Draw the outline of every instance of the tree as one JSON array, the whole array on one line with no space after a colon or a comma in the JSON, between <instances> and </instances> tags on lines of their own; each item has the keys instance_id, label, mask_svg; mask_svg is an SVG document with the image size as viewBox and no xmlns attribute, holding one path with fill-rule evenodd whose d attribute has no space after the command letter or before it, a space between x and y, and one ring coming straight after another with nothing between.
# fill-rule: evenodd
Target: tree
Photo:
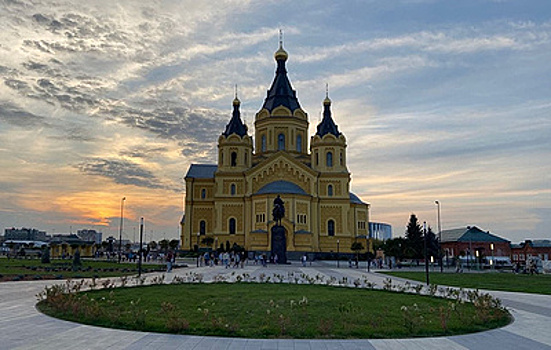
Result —
<instances>
[{"instance_id":1,"label":"tree","mask_svg":"<svg viewBox=\"0 0 551 350\"><path fill-rule=\"evenodd\" d=\"M78 248L77 248L74 253L73 258L73 270L75 270L79 267L81 266L81 261L80 252Z\"/></svg>"},{"instance_id":2,"label":"tree","mask_svg":"<svg viewBox=\"0 0 551 350\"><path fill-rule=\"evenodd\" d=\"M150 241L148 245L151 250L155 250L157 247L157 242L156 242L152 240L153 241Z\"/></svg>"},{"instance_id":3,"label":"tree","mask_svg":"<svg viewBox=\"0 0 551 350\"><path fill-rule=\"evenodd\" d=\"M426 236L427 242L427 254L429 257L432 256L436 259L440 258L439 257L439 246L437 238L435 234L432 230L430 226L429 226L427 230L427 238Z\"/></svg>"},{"instance_id":4,"label":"tree","mask_svg":"<svg viewBox=\"0 0 551 350\"><path fill-rule=\"evenodd\" d=\"M43 251L41 257L41 263L45 264L49 264L51 262L50 259L50 248L47 246L46 245L43 249Z\"/></svg>"},{"instance_id":5,"label":"tree","mask_svg":"<svg viewBox=\"0 0 551 350\"><path fill-rule=\"evenodd\" d=\"M394 256L397 260L402 260L406 255L406 250L408 247L407 240L401 236L396 238L387 240L383 243L382 248L386 256Z\"/></svg>"},{"instance_id":6,"label":"tree","mask_svg":"<svg viewBox=\"0 0 551 350\"><path fill-rule=\"evenodd\" d=\"M178 248L179 244L179 240L173 239L168 243L169 247L173 250L176 250Z\"/></svg>"},{"instance_id":7,"label":"tree","mask_svg":"<svg viewBox=\"0 0 551 350\"><path fill-rule=\"evenodd\" d=\"M415 214L411 214L410 219L406 228L406 232L405 233L407 242L407 246L405 252L406 257L414 259L419 259L423 258L424 248L423 234L422 229Z\"/></svg>"},{"instance_id":8,"label":"tree","mask_svg":"<svg viewBox=\"0 0 551 350\"><path fill-rule=\"evenodd\" d=\"M168 249L169 245L169 241L165 239L162 240L158 242L160 249L166 253Z\"/></svg>"},{"instance_id":9,"label":"tree","mask_svg":"<svg viewBox=\"0 0 551 350\"><path fill-rule=\"evenodd\" d=\"M361 242L356 241L354 242L353 242L351 246L351 250L355 252L356 254L356 261L358 261L358 256L360 251L364 249L364 248Z\"/></svg>"}]
</instances>

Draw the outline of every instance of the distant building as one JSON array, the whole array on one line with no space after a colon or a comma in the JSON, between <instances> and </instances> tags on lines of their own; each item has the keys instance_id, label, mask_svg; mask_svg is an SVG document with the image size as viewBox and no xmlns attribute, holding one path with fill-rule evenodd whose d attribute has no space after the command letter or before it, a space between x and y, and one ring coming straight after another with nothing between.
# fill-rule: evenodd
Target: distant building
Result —
<instances>
[{"instance_id":1,"label":"distant building","mask_svg":"<svg viewBox=\"0 0 551 350\"><path fill-rule=\"evenodd\" d=\"M468 227L445 230L441 231L441 246L447 256L451 257L464 256L477 257L493 256L498 257L511 257L511 250L510 241L507 240L490 233L489 231L484 231L475 226L466 226Z\"/></svg>"},{"instance_id":2,"label":"distant building","mask_svg":"<svg viewBox=\"0 0 551 350\"><path fill-rule=\"evenodd\" d=\"M57 234L52 237L50 242L51 256L52 258L67 257L73 256L77 249L78 249L82 257L90 257L94 255L94 247L95 243L92 241L86 241L82 239L75 234Z\"/></svg>"},{"instance_id":3,"label":"distant building","mask_svg":"<svg viewBox=\"0 0 551 350\"><path fill-rule=\"evenodd\" d=\"M551 256L551 240L527 240L518 244L511 244L512 262L517 263L525 264L528 259L532 257L538 257L545 261L549 260Z\"/></svg>"},{"instance_id":4,"label":"distant building","mask_svg":"<svg viewBox=\"0 0 551 350\"><path fill-rule=\"evenodd\" d=\"M381 240L385 240L392 239L392 227L390 224L373 222L369 222L369 232L370 238Z\"/></svg>"},{"instance_id":5,"label":"distant building","mask_svg":"<svg viewBox=\"0 0 551 350\"><path fill-rule=\"evenodd\" d=\"M46 233L45 231L40 231L36 229L32 228L6 228L5 231L4 238L7 242L7 240L18 240L41 241L48 241L50 237Z\"/></svg>"},{"instance_id":6,"label":"distant building","mask_svg":"<svg viewBox=\"0 0 551 350\"><path fill-rule=\"evenodd\" d=\"M102 233L95 230L90 229L85 229L81 230L77 230L77 236L81 238L82 240L87 241L93 242L97 244L101 244L102 240Z\"/></svg>"}]
</instances>

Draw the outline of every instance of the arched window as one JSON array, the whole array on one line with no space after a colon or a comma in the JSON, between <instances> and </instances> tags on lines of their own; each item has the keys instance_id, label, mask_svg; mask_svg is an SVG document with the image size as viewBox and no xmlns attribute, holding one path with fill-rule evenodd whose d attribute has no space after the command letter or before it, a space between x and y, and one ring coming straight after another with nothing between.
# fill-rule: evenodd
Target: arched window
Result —
<instances>
[{"instance_id":1,"label":"arched window","mask_svg":"<svg viewBox=\"0 0 551 350\"><path fill-rule=\"evenodd\" d=\"M299 133L296 138L296 151L298 152L302 152L302 137Z\"/></svg>"},{"instance_id":2,"label":"arched window","mask_svg":"<svg viewBox=\"0 0 551 350\"><path fill-rule=\"evenodd\" d=\"M279 134L278 137L278 150L285 150L285 135L283 134Z\"/></svg>"},{"instance_id":3,"label":"arched window","mask_svg":"<svg viewBox=\"0 0 551 350\"><path fill-rule=\"evenodd\" d=\"M266 135L262 135L261 138L261 150L262 152L266 152Z\"/></svg>"},{"instance_id":4,"label":"arched window","mask_svg":"<svg viewBox=\"0 0 551 350\"><path fill-rule=\"evenodd\" d=\"M200 235L205 235L206 233L206 222L203 220L201 220L200 223Z\"/></svg>"},{"instance_id":5,"label":"arched window","mask_svg":"<svg viewBox=\"0 0 551 350\"><path fill-rule=\"evenodd\" d=\"M231 155L231 166L234 167L237 165L237 154L236 152L232 152Z\"/></svg>"},{"instance_id":6,"label":"arched window","mask_svg":"<svg viewBox=\"0 0 551 350\"><path fill-rule=\"evenodd\" d=\"M248 162L248 155L246 150L244 153L244 162L246 166Z\"/></svg>"},{"instance_id":7,"label":"arched window","mask_svg":"<svg viewBox=\"0 0 551 350\"><path fill-rule=\"evenodd\" d=\"M201 189L201 199L205 199L206 197L206 189L202 188L204 189Z\"/></svg>"},{"instance_id":8,"label":"arched window","mask_svg":"<svg viewBox=\"0 0 551 350\"><path fill-rule=\"evenodd\" d=\"M333 156L332 152L327 152L326 157L326 166L328 167L332 167L333 165Z\"/></svg>"},{"instance_id":9,"label":"arched window","mask_svg":"<svg viewBox=\"0 0 551 350\"><path fill-rule=\"evenodd\" d=\"M234 218L230 218L229 221L229 233L231 234L235 234L236 232L236 219Z\"/></svg>"},{"instance_id":10,"label":"arched window","mask_svg":"<svg viewBox=\"0 0 551 350\"><path fill-rule=\"evenodd\" d=\"M330 236L334 236L335 234L335 222L331 219L330 219L327 224L327 229L329 237Z\"/></svg>"},{"instance_id":11,"label":"arched window","mask_svg":"<svg viewBox=\"0 0 551 350\"><path fill-rule=\"evenodd\" d=\"M329 184L327 189L328 195L329 196L333 196L333 185L331 184Z\"/></svg>"},{"instance_id":12,"label":"arched window","mask_svg":"<svg viewBox=\"0 0 551 350\"><path fill-rule=\"evenodd\" d=\"M315 163L317 167L319 164L319 155L316 151L315 156Z\"/></svg>"},{"instance_id":13,"label":"arched window","mask_svg":"<svg viewBox=\"0 0 551 350\"><path fill-rule=\"evenodd\" d=\"M236 185L232 183L230 186L230 193L231 195L235 195L236 193Z\"/></svg>"},{"instance_id":14,"label":"arched window","mask_svg":"<svg viewBox=\"0 0 551 350\"><path fill-rule=\"evenodd\" d=\"M224 163L224 153L222 152L220 152L220 165L223 165Z\"/></svg>"},{"instance_id":15,"label":"arched window","mask_svg":"<svg viewBox=\"0 0 551 350\"><path fill-rule=\"evenodd\" d=\"M340 164L342 167L344 163L343 160L343 153L341 150L340 155Z\"/></svg>"}]
</instances>

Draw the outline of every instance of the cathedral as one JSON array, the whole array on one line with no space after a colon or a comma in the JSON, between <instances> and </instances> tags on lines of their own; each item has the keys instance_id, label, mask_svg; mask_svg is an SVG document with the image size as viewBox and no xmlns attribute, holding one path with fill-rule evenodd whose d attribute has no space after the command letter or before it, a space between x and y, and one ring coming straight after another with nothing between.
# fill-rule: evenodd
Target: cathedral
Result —
<instances>
[{"instance_id":1,"label":"cathedral","mask_svg":"<svg viewBox=\"0 0 551 350\"><path fill-rule=\"evenodd\" d=\"M275 52L276 68L275 77L262 106L255 116L255 134L254 139L240 117L240 100L236 97L233 101L233 112L225 129L218 139L218 164L191 164L186 175L185 214L182 220L181 243L184 250L207 248L204 238L212 237L212 248L237 244L249 251L270 253L272 249L272 227L277 224L283 227L285 247L290 256L307 253L351 252L351 244L358 239L369 237L369 205L350 191L351 175L347 168L346 139L333 120L331 112L331 101L327 95L323 102L323 117L308 145L309 122L307 113L302 109L287 75L286 64L288 56L281 43L279 49ZM273 217L274 202L283 204L284 213L280 221Z\"/></svg>"}]
</instances>

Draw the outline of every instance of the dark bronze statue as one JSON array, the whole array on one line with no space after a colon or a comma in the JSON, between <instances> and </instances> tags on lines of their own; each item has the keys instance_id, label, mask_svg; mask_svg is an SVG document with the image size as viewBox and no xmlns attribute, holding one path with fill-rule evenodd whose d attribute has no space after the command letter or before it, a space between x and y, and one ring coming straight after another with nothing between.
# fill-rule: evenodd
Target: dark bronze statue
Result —
<instances>
[{"instance_id":1,"label":"dark bronze statue","mask_svg":"<svg viewBox=\"0 0 551 350\"><path fill-rule=\"evenodd\" d=\"M276 225L280 226L282 218L285 216L285 210L284 203L279 194L274 200L273 217L273 221L275 221Z\"/></svg>"}]
</instances>

